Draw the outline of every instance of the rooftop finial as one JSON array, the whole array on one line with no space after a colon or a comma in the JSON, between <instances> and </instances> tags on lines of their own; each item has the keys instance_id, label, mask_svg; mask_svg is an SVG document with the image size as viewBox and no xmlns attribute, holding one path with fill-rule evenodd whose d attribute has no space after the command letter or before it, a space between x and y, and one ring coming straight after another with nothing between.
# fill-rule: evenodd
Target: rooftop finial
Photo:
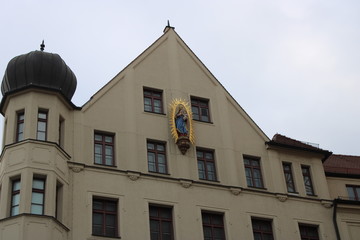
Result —
<instances>
[{"instance_id":1,"label":"rooftop finial","mask_svg":"<svg viewBox=\"0 0 360 240\"><path fill-rule=\"evenodd\" d=\"M40 50L43 51L44 51L45 46L44 41L43 39L42 42L40 46Z\"/></svg>"},{"instance_id":2,"label":"rooftop finial","mask_svg":"<svg viewBox=\"0 0 360 240\"><path fill-rule=\"evenodd\" d=\"M167 21L167 25L163 31L164 33L168 31L170 29L174 29L172 30L176 29L170 25L170 21L168 19Z\"/></svg>"}]
</instances>

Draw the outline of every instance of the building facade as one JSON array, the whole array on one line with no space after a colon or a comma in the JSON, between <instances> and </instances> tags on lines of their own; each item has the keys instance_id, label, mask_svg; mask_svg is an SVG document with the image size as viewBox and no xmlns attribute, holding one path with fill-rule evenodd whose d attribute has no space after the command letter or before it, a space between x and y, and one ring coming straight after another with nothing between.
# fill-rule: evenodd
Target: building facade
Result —
<instances>
[{"instance_id":1,"label":"building facade","mask_svg":"<svg viewBox=\"0 0 360 240\"><path fill-rule=\"evenodd\" d=\"M356 239L360 234L360 173L336 172L338 163L343 161L338 155L278 134L269 139L196 56L175 31L173 27L167 26L162 36L79 108L70 101L76 89L76 77L60 56L42 51L36 51L16 57L9 62L2 84L3 97L0 107L4 120L3 147L0 160L0 240L42 239L71 240L125 239L129 240L148 239L310 239ZM356 156L352 168L360 161Z\"/></svg>"}]
</instances>

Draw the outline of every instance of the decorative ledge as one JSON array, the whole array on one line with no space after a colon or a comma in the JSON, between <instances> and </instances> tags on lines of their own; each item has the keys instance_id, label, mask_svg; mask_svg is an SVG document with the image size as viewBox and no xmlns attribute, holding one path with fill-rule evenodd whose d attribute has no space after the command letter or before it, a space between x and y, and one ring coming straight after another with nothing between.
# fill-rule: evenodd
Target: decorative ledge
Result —
<instances>
[{"instance_id":1,"label":"decorative ledge","mask_svg":"<svg viewBox=\"0 0 360 240\"><path fill-rule=\"evenodd\" d=\"M76 173L79 173L80 172L85 168L84 165L76 164L70 164L68 165L71 170Z\"/></svg>"},{"instance_id":2,"label":"decorative ledge","mask_svg":"<svg viewBox=\"0 0 360 240\"><path fill-rule=\"evenodd\" d=\"M135 181L139 179L140 177L140 173L136 172L129 172L128 170L127 175L130 180Z\"/></svg>"},{"instance_id":3,"label":"decorative ledge","mask_svg":"<svg viewBox=\"0 0 360 240\"><path fill-rule=\"evenodd\" d=\"M189 188L192 184L192 182L193 181L189 180L180 179L179 181L181 186L185 188Z\"/></svg>"},{"instance_id":4,"label":"decorative ledge","mask_svg":"<svg viewBox=\"0 0 360 240\"><path fill-rule=\"evenodd\" d=\"M326 200L321 200L321 205L325 207L326 208L331 208L333 205L332 201Z\"/></svg>"},{"instance_id":5,"label":"decorative ledge","mask_svg":"<svg viewBox=\"0 0 360 240\"><path fill-rule=\"evenodd\" d=\"M240 194L242 191L242 189L240 188L236 188L232 187L229 189L232 194L236 196Z\"/></svg>"},{"instance_id":6,"label":"decorative ledge","mask_svg":"<svg viewBox=\"0 0 360 240\"><path fill-rule=\"evenodd\" d=\"M275 195L278 200L282 202L285 202L288 198L288 196L283 194L277 194Z\"/></svg>"}]
</instances>

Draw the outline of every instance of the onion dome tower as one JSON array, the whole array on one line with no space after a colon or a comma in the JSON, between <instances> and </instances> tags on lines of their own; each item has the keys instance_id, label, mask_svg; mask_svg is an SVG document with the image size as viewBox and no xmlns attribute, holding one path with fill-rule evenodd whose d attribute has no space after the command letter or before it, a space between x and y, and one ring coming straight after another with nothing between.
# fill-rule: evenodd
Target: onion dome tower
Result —
<instances>
[{"instance_id":1,"label":"onion dome tower","mask_svg":"<svg viewBox=\"0 0 360 240\"><path fill-rule=\"evenodd\" d=\"M9 236L29 236L29 239L67 239L69 219L65 213L67 205L67 197L69 186L68 162L71 158L73 147L73 120L74 110L79 109L71 101L76 89L77 81L75 75L58 54L44 52L44 46L42 42L40 51L34 51L15 57L8 63L1 85L1 91L3 95L0 106L0 111L4 118L4 128L2 152L0 159L0 165L3 169L0 173L0 185L2 186L0 198L0 230L7 226L9 221L14 221L18 227L9 230ZM32 222L40 222L49 227L45 229L38 228ZM59 228L61 237L52 236L54 227Z\"/></svg>"},{"instance_id":2,"label":"onion dome tower","mask_svg":"<svg viewBox=\"0 0 360 240\"><path fill-rule=\"evenodd\" d=\"M15 57L9 62L5 72L1 86L1 91L4 97L4 98L13 93L30 88L39 88L59 92L69 101L70 101L76 89L77 81L75 75L58 54L44 52L42 46L41 51L34 51Z\"/></svg>"}]
</instances>

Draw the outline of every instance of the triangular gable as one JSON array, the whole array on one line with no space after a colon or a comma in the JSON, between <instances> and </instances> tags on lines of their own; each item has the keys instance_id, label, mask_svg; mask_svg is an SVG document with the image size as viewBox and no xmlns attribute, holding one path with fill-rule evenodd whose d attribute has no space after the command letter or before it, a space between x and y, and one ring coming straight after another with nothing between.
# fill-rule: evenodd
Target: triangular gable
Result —
<instances>
[{"instance_id":1,"label":"triangular gable","mask_svg":"<svg viewBox=\"0 0 360 240\"><path fill-rule=\"evenodd\" d=\"M154 54L155 54L166 44L178 45L179 52L178 56L186 57L185 54L194 63L192 67L196 65L196 67L200 69L206 78L210 80L213 86L220 86L224 90L226 97L228 101L236 110L250 125L264 141L269 141L269 139L266 135L237 102L217 79L188 46L174 30L173 28L166 28L163 35L160 37L129 64L111 80L92 96L90 100L83 105L82 109L85 111L89 108L118 83L126 76L128 70L137 68L139 66ZM183 74L179 69L171 69L175 72L171 75ZM170 52L169 55L173 56Z\"/></svg>"}]
</instances>

